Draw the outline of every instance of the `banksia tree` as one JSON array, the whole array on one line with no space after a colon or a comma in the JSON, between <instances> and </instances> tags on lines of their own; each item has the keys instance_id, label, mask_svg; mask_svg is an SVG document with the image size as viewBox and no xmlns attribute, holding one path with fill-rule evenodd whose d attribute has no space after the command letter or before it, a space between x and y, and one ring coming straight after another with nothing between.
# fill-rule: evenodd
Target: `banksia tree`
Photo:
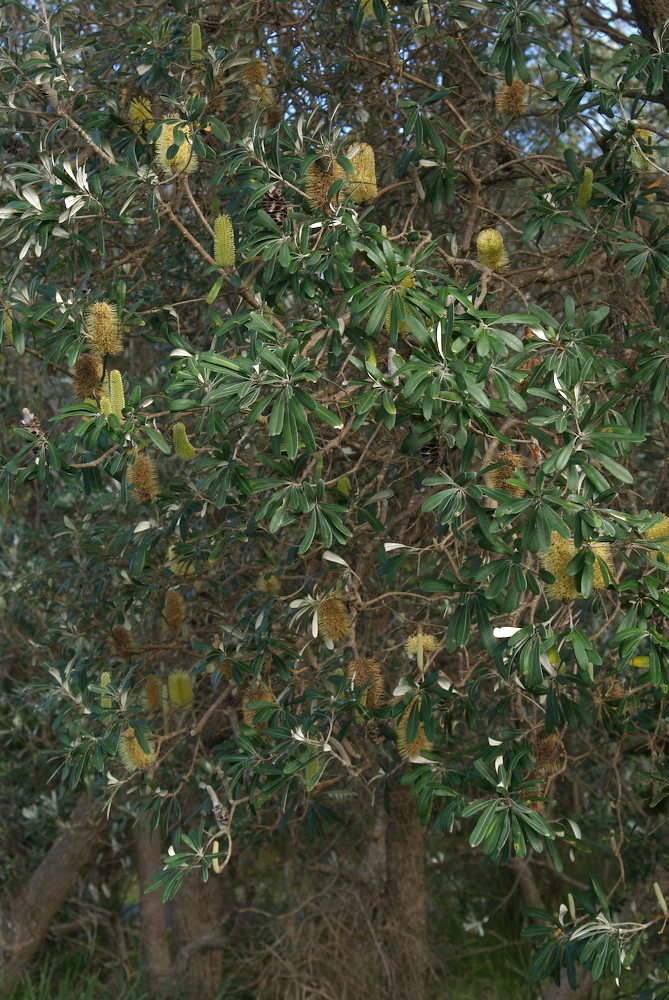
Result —
<instances>
[{"instance_id":1,"label":"banksia tree","mask_svg":"<svg viewBox=\"0 0 669 1000\"><path fill-rule=\"evenodd\" d=\"M128 477L133 489L133 494L138 501L144 503L150 503L155 501L158 495L159 486L157 473L154 461L146 452L142 452L136 456L134 463L130 468Z\"/></svg>"},{"instance_id":2,"label":"banksia tree","mask_svg":"<svg viewBox=\"0 0 669 1000\"><path fill-rule=\"evenodd\" d=\"M593 170L589 167L584 167L583 176L578 189L576 200L577 206L584 210L588 205L592 197L593 185Z\"/></svg>"},{"instance_id":3,"label":"banksia tree","mask_svg":"<svg viewBox=\"0 0 669 1000\"><path fill-rule=\"evenodd\" d=\"M73 368L73 393L77 399L84 399L94 397L100 385L102 378L102 365L98 358L91 354L83 353L77 359Z\"/></svg>"},{"instance_id":4,"label":"banksia tree","mask_svg":"<svg viewBox=\"0 0 669 1000\"><path fill-rule=\"evenodd\" d=\"M410 761L418 761L423 757L424 753L431 750L432 746L426 735L423 723L419 720L416 732L410 738L409 734L411 715L416 702L412 701L406 708L396 724L396 741L399 754L402 759Z\"/></svg>"},{"instance_id":5,"label":"banksia tree","mask_svg":"<svg viewBox=\"0 0 669 1000\"><path fill-rule=\"evenodd\" d=\"M383 704L385 691L381 667L378 661L372 658L357 658L348 662L346 666L346 673L347 677L357 689L365 689L361 699L362 703L369 709L376 709Z\"/></svg>"},{"instance_id":6,"label":"banksia tree","mask_svg":"<svg viewBox=\"0 0 669 1000\"><path fill-rule=\"evenodd\" d=\"M510 448L504 448L500 452L494 463L497 467L485 473L484 480L487 486L507 493L514 498L522 498L526 492L523 487L509 483L508 480L520 470L527 466L527 460L523 457L518 455Z\"/></svg>"},{"instance_id":7,"label":"banksia tree","mask_svg":"<svg viewBox=\"0 0 669 1000\"><path fill-rule=\"evenodd\" d=\"M191 704L193 700L193 684L190 675L185 671L172 671L168 676L168 694L171 705L176 708L184 708Z\"/></svg>"},{"instance_id":8,"label":"banksia tree","mask_svg":"<svg viewBox=\"0 0 669 1000\"><path fill-rule=\"evenodd\" d=\"M178 123L164 123L156 142L156 160L163 173L168 176L193 173L197 168L199 162L193 148L190 126L183 122Z\"/></svg>"},{"instance_id":9,"label":"banksia tree","mask_svg":"<svg viewBox=\"0 0 669 1000\"><path fill-rule=\"evenodd\" d=\"M501 270L507 267L509 262L508 256L506 252L502 235L495 229L489 228L481 231L478 235L476 243L477 253L478 259L482 266L491 270Z\"/></svg>"},{"instance_id":10,"label":"banksia tree","mask_svg":"<svg viewBox=\"0 0 669 1000\"><path fill-rule=\"evenodd\" d=\"M175 635L181 630L184 620L185 604L182 595L171 587L166 593L163 611L163 617L170 631Z\"/></svg>"},{"instance_id":11,"label":"banksia tree","mask_svg":"<svg viewBox=\"0 0 669 1000\"><path fill-rule=\"evenodd\" d=\"M522 80L515 80L510 84L503 84L496 96L495 101L496 108L499 113L506 114L512 117L517 117L525 114L527 110L527 99L528 87Z\"/></svg>"},{"instance_id":12,"label":"banksia tree","mask_svg":"<svg viewBox=\"0 0 669 1000\"><path fill-rule=\"evenodd\" d=\"M147 770L156 760L156 753L152 746L149 752L145 751L139 741L133 729L128 727L120 737L118 745L118 754L126 770L130 773Z\"/></svg>"},{"instance_id":13,"label":"banksia tree","mask_svg":"<svg viewBox=\"0 0 669 1000\"><path fill-rule=\"evenodd\" d=\"M176 422L172 428L172 436L175 452L179 458L185 461L190 461L196 456L197 452L190 442L183 422Z\"/></svg>"},{"instance_id":14,"label":"banksia tree","mask_svg":"<svg viewBox=\"0 0 669 1000\"><path fill-rule=\"evenodd\" d=\"M322 600L318 608L318 624L319 632L328 643L338 643L350 635L352 623L344 602L341 598L335 595L329 595Z\"/></svg>"},{"instance_id":15,"label":"banksia tree","mask_svg":"<svg viewBox=\"0 0 669 1000\"><path fill-rule=\"evenodd\" d=\"M330 195L330 189L337 181L345 180L346 175L342 167L334 161L326 171L317 163L311 164L307 169L305 176L305 195L312 209L316 211L329 212L332 203L341 203L345 196L342 186L337 194Z\"/></svg>"},{"instance_id":16,"label":"banksia tree","mask_svg":"<svg viewBox=\"0 0 669 1000\"><path fill-rule=\"evenodd\" d=\"M370 145L365 143L358 143L348 149L346 155L353 165L353 171L348 180L348 185L353 201L362 204L373 202L377 196L377 184L374 148Z\"/></svg>"},{"instance_id":17,"label":"banksia tree","mask_svg":"<svg viewBox=\"0 0 669 1000\"><path fill-rule=\"evenodd\" d=\"M229 268L234 267L235 263L236 255L234 231L231 219L228 215L223 215L216 218L214 224L214 258L217 265L222 268Z\"/></svg>"},{"instance_id":18,"label":"banksia tree","mask_svg":"<svg viewBox=\"0 0 669 1000\"><path fill-rule=\"evenodd\" d=\"M118 312L115 306L104 300L93 304L88 308L85 320L86 334L96 352L102 357L109 355L119 355L123 350L123 343L119 323Z\"/></svg>"}]
</instances>

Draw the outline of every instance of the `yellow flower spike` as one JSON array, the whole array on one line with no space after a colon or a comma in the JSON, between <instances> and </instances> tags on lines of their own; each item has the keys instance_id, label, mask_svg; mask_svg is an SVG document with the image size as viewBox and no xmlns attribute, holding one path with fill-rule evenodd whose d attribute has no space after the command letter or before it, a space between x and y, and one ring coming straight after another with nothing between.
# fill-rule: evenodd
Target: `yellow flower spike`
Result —
<instances>
[{"instance_id":1,"label":"yellow flower spike","mask_svg":"<svg viewBox=\"0 0 669 1000\"><path fill-rule=\"evenodd\" d=\"M554 576L554 582L546 587L546 593L551 598L569 602L582 596L576 588L574 577L567 572L567 567L578 552L571 538L565 538L553 530L549 549L541 557L544 568ZM599 562L602 561L607 567L612 578L614 569L612 562L610 547L607 543L594 543L588 544L596 558L593 567L593 577L592 582L593 592L605 589L608 585Z\"/></svg>"},{"instance_id":2,"label":"yellow flower spike","mask_svg":"<svg viewBox=\"0 0 669 1000\"><path fill-rule=\"evenodd\" d=\"M370 203L377 198L377 184L374 148L370 145L365 143L358 143L348 149L346 155L353 165L353 174L347 179L353 201L360 204Z\"/></svg>"},{"instance_id":3,"label":"yellow flower spike","mask_svg":"<svg viewBox=\"0 0 669 1000\"><path fill-rule=\"evenodd\" d=\"M197 169L199 161L193 149L192 130L188 124L182 122L178 123L164 123L156 143L156 160L163 173L167 176L192 173ZM178 147L176 141L178 131L181 140Z\"/></svg>"},{"instance_id":4,"label":"yellow flower spike","mask_svg":"<svg viewBox=\"0 0 669 1000\"><path fill-rule=\"evenodd\" d=\"M648 541L659 542L659 549L653 550L650 554L659 562L663 562L669 565L669 517L663 515L658 523L653 526L644 533L644 536Z\"/></svg>"},{"instance_id":5,"label":"yellow flower spike","mask_svg":"<svg viewBox=\"0 0 669 1000\"><path fill-rule=\"evenodd\" d=\"M405 760L411 761L421 757L425 751L431 750L432 744L427 738L423 723L419 722L418 730L412 740L408 740L408 725L414 703L413 700L405 710L396 725L396 737L397 747L400 757Z\"/></svg>"},{"instance_id":6,"label":"yellow flower spike","mask_svg":"<svg viewBox=\"0 0 669 1000\"><path fill-rule=\"evenodd\" d=\"M153 115L151 103L149 99L142 97L136 97L131 100L128 112L132 130L140 137L149 131L153 123Z\"/></svg>"},{"instance_id":7,"label":"yellow flower spike","mask_svg":"<svg viewBox=\"0 0 669 1000\"><path fill-rule=\"evenodd\" d=\"M222 215L217 217L214 223L214 258L217 265L222 268L234 267L235 263L236 255L234 231L231 219L228 215Z\"/></svg>"},{"instance_id":8,"label":"yellow flower spike","mask_svg":"<svg viewBox=\"0 0 669 1000\"><path fill-rule=\"evenodd\" d=\"M346 666L347 678L359 689L366 689L361 700L363 705L370 709L377 709L383 704L385 697L385 690L382 670L378 661L372 658L357 658L348 662Z\"/></svg>"},{"instance_id":9,"label":"yellow flower spike","mask_svg":"<svg viewBox=\"0 0 669 1000\"><path fill-rule=\"evenodd\" d=\"M191 704L193 700L193 684L190 675L185 671L172 671L168 677L168 690L170 703L176 708L184 708Z\"/></svg>"},{"instance_id":10,"label":"yellow flower spike","mask_svg":"<svg viewBox=\"0 0 669 1000\"><path fill-rule=\"evenodd\" d=\"M327 171L316 163L310 164L305 174L305 195L312 209L329 213L331 205L329 193L331 187L336 181L345 179L346 175L342 167L334 161ZM336 196L336 203L343 202L345 195L342 188Z\"/></svg>"},{"instance_id":11,"label":"yellow flower spike","mask_svg":"<svg viewBox=\"0 0 669 1000\"><path fill-rule=\"evenodd\" d=\"M108 355L120 355L123 350L123 343L119 323L118 312L115 306L105 301L93 303L88 309L85 320L86 330L86 335L91 342L96 352L102 357Z\"/></svg>"},{"instance_id":12,"label":"yellow flower spike","mask_svg":"<svg viewBox=\"0 0 669 1000\"><path fill-rule=\"evenodd\" d=\"M176 422L172 428L172 436L175 452L179 458L185 461L190 461L196 456L197 452L190 442L183 422Z\"/></svg>"},{"instance_id":13,"label":"yellow flower spike","mask_svg":"<svg viewBox=\"0 0 669 1000\"><path fill-rule=\"evenodd\" d=\"M509 260L506 252L502 235L495 229L489 228L481 231L478 235L476 244L478 259L482 266L491 270L501 270L508 266Z\"/></svg>"},{"instance_id":14,"label":"yellow flower spike","mask_svg":"<svg viewBox=\"0 0 669 1000\"><path fill-rule=\"evenodd\" d=\"M422 640L422 652L424 656L428 656L435 652L439 647L439 641L435 636L428 633L418 633L408 637L405 643L405 651L408 658L413 659L418 657L419 647L419 639Z\"/></svg>"},{"instance_id":15,"label":"yellow flower spike","mask_svg":"<svg viewBox=\"0 0 669 1000\"><path fill-rule=\"evenodd\" d=\"M145 771L155 762L156 754L152 746L152 750L148 753L143 749L133 729L130 727L124 731L119 740L118 749L118 754L124 766L130 774L138 770Z\"/></svg>"},{"instance_id":16,"label":"yellow flower spike","mask_svg":"<svg viewBox=\"0 0 669 1000\"><path fill-rule=\"evenodd\" d=\"M111 414L112 410L111 402L108 396L104 390L102 390L99 401L100 405L100 411L103 416L107 417Z\"/></svg>"},{"instance_id":17,"label":"yellow flower spike","mask_svg":"<svg viewBox=\"0 0 669 1000\"><path fill-rule=\"evenodd\" d=\"M350 633L352 623L345 605L342 599L334 595L329 595L323 599L318 608L318 625L320 634L329 642L336 643L347 637Z\"/></svg>"},{"instance_id":18,"label":"yellow flower spike","mask_svg":"<svg viewBox=\"0 0 669 1000\"><path fill-rule=\"evenodd\" d=\"M593 188L593 170L589 167L585 167L583 173L583 177L580 183L576 199L576 203L579 208L585 210L591 200Z\"/></svg>"},{"instance_id":19,"label":"yellow flower spike","mask_svg":"<svg viewBox=\"0 0 669 1000\"><path fill-rule=\"evenodd\" d=\"M202 35L200 25L197 23L193 23L191 27L190 48L190 54L191 62L195 63L203 60Z\"/></svg>"},{"instance_id":20,"label":"yellow flower spike","mask_svg":"<svg viewBox=\"0 0 669 1000\"><path fill-rule=\"evenodd\" d=\"M122 424L124 422L123 411L125 407L125 398L121 372L115 369L109 372L107 383L107 392L110 403L111 413L115 415Z\"/></svg>"}]
</instances>

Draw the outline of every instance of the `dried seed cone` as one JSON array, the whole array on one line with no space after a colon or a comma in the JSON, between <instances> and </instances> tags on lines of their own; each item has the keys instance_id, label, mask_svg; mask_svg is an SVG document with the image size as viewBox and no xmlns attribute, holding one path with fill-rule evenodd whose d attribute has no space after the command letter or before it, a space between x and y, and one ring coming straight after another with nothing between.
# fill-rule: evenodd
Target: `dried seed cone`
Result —
<instances>
[{"instance_id":1,"label":"dried seed cone","mask_svg":"<svg viewBox=\"0 0 669 1000\"><path fill-rule=\"evenodd\" d=\"M155 464L152 458L143 451L136 458L129 471L129 479L132 485L135 498L141 503L150 503L155 501L158 495L159 484Z\"/></svg>"},{"instance_id":2,"label":"dried seed cone","mask_svg":"<svg viewBox=\"0 0 669 1000\"><path fill-rule=\"evenodd\" d=\"M164 123L156 143L156 159L159 166L165 175L170 176L183 173L191 173L198 168L198 158L193 149L190 126L182 122L178 126L174 123ZM173 155L167 156L171 148L176 146L175 138L177 131L181 134L181 142Z\"/></svg>"},{"instance_id":3,"label":"dried seed cone","mask_svg":"<svg viewBox=\"0 0 669 1000\"><path fill-rule=\"evenodd\" d=\"M368 721L366 728L366 736L372 743L377 744L383 741L383 722L379 719L372 719Z\"/></svg>"},{"instance_id":4,"label":"dried seed cone","mask_svg":"<svg viewBox=\"0 0 669 1000\"><path fill-rule=\"evenodd\" d=\"M160 679L154 674L147 676L144 684L143 699L144 707L146 711L155 711L161 707L162 695L162 685Z\"/></svg>"},{"instance_id":5,"label":"dried seed cone","mask_svg":"<svg viewBox=\"0 0 669 1000\"><path fill-rule=\"evenodd\" d=\"M169 589L166 593L163 611L163 616L166 623L171 632L176 635L180 631L184 621L185 605L182 595L177 591L173 589Z\"/></svg>"},{"instance_id":6,"label":"dried seed cone","mask_svg":"<svg viewBox=\"0 0 669 1000\"><path fill-rule=\"evenodd\" d=\"M521 116L525 114L527 110L527 97L528 89L526 84L520 80L515 80L509 85L503 85L498 92L495 99L496 110L500 113L515 117Z\"/></svg>"},{"instance_id":7,"label":"dried seed cone","mask_svg":"<svg viewBox=\"0 0 669 1000\"><path fill-rule=\"evenodd\" d=\"M109 372L107 384L107 393L110 403L110 411L118 418L120 422L123 422L123 410L125 407L125 398L121 372L115 369Z\"/></svg>"},{"instance_id":8,"label":"dried seed cone","mask_svg":"<svg viewBox=\"0 0 669 1000\"><path fill-rule=\"evenodd\" d=\"M236 255L235 244L234 231L231 219L228 215L222 215L217 217L214 223L214 258L217 265L223 268L234 267Z\"/></svg>"},{"instance_id":9,"label":"dried seed cone","mask_svg":"<svg viewBox=\"0 0 669 1000\"><path fill-rule=\"evenodd\" d=\"M478 259L481 265L491 270L502 270L508 265L509 261L504 245L504 241L502 235L495 229L489 228L481 231L478 235L476 244Z\"/></svg>"},{"instance_id":10,"label":"dried seed cone","mask_svg":"<svg viewBox=\"0 0 669 1000\"><path fill-rule=\"evenodd\" d=\"M152 749L150 753L146 753L139 742L133 729L129 727L120 737L118 747L118 754L121 759L124 766L130 774L138 770L146 770L155 762L156 754Z\"/></svg>"},{"instance_id":11,"label":"dried seed cone","mask_svg":"<svg viewBox=\"0 0 669 1000\"><path fill-rule=\"evenodd\" d=\"M425 751L429 751L433 747L425 733L423 723L419 722L418 730L412 740L408 740L408 725L413 705L411 702L405 710L396 725L396 736L397 748L402 759L411 761L422 756Z\"/></svg>"},{"instance_id":12,"label":"dried seed cone","mask_svg":"<svg viewBox=\"0 0 669 1000\"><path fill-rule=\"evenodd\" d=\"M346 175L342 167L335 161L327 171L315 163L309 166L305 175L305 195L312 209L316 211L329 212L331 203L329 196L329 190L336 181L345 179ZM342 188L336 196L336 204L343 202L344 192Z\"/></svg>"},{"instance_id":13,"label":"dried seed cone","mask_svg":"<svg viewBox=\"0 0 669 1000\"><path fill-rule=\"evenodd\" d=\"M168 676L168 694L171 705L176 708L184 708L191 704L193 700L193 684L190 675L185 671L173 671Z\"/></svg>"},{"instance_id":14,"label":"dried seed cone","mask_svg":"<svg viewBox=\"0 0 669 1000\"><path fill-rule=\"evenodd\" d=\"M426 633L417 633L407 638L405 645L405 651L407 656L411 659L417 658L419 638L422 638L422 647L424 660L438 649L439 645L438 639L433 635Z\"/></svg>"},{"instance_id":15,"label":"dried seed cone","mask_svg":"<svg viewBox=\"0 0 669 1000\"><path fill-rule=\"evenodd\" d=\"M244 698L242 704L242 712L244 724L255 729L258 733L262 730L264 723L257 721L257 714L261 709L248 707L250 702L261 702L275 703L274 693L269 686L261 682L254 686L250 692Z\"/></svg>"},{"instance_id":16,"label":"dried seed cone","mask_svg":"<svg viewBox=\"0 0 669 1000\"><path fill-rule=\"evenodd\" d=\"M339 642L348 636L351 630L351 620L343 600L337 596L331 595L323 599L318 609L318 625L320 634L328 641L334 643Z\"/></svg>"},{"instance_id":17,"label":"dried seed cone","mask_svg":"<svg viewBox=\"0 0 669 1000\"><path fill-rule=\"evenodd\" d=\"M195 63L203 60L202 35L200 25L197 23L193 23L191 27L190 46L190 54L191 62Z\"/></svg>"},{"instance_id":18,"label":"dried seed cone","mask_svg":"<svg viewBox=\"0 0 669 1000\"><path fill-rule=\"evenodd\" d=\"M415 287L415 276L412 274L408 274L401 279L397 288L395 288L389 300L384 319L384 327L386 331L390 331L391 327L392 308L395 295L399 295L404 300L404 289ZM405 320L400 320L398 326L398 331L400 334L408 332L409 328Z\"/></svg>"},{"instance_id":19,"label":"dried seed cone","mask_svg":"<svg viewBox=\"0 0 669 1000\"><path fill-rule=\"evenodd\" d=\"M644 533L644 537L650 541L656 542L660 543L660 547L651 554L659 561L669 564L669 517L663 516L659 522Z\"/></svg>"},{"instance_id":20,"label":"dried seed cone","mask_svg":"<svg viewBox=\"0 0 669 1000\"><path fill-rule=\"evenodd\" d=\"M138 135L142 135L149 131L153 122L153 115L151 103L149 99L142 97L137 97L132 99L129 106L128 113L132 130Z\"/></svg>"},{"instance_id":21,"label":"dried seed cone","mask_svg":"<svg viewBox=\"0 0 669 1000\"><path fill-rule=\"evenodd\" d=\"M346 673L349 680L353 681L356 688L366 689L361 700L365 707L372 709L378 708L383 704L385 692L382 671L379 662L372 658L358 658L349 662L346 667Z\"/></svg>"},{"instance_id":22,"label":"dried seed cone","mask_svg":"<svg viewBox=\"0 0 669 1000\"><path fill-rule=\"evenodd\" d=\"M189 441L185 425L181 422L176 422L172 428L172 438L176 454L181 459L185 461L191 461L197 454L196 450Z\"/></svg>"},{"instance_id":23,"label":"dried seed cone","mask_svg":"<svg viewBox=\"0 0 669 1000\"><path fill-rule=\"evenodd\" d=\"M111 628L111 637L114 651L119 658L128 658L132 656L136 648L133 636L131 630L122 626L118 625Z\"/></svg>"},{"instance_id":24,"label":"dried seed cone","mask_svg":"<svg viewBox=\"0 0 669 1000\"><path fill-rule=\"evenodd\" d=\"M489 487L506 492L513 498L522 498L526 492L522 487L510 484L506 481L517 473L518 469L523 469L527 464L526 459L518 455L510 448L505 448L500 452L496 462L504 463L497 468L485 474L484 481Z\"/></svg>"},{"instance_id":25,"label":"dried seed cone","mask_svg":"<svg viewBox=\"0 0 669 1000\"><path fill-rule=\"evenodd\" d=\"M669 0L630 0L633 16L643 36L650 41L654 41L653 33L656 28L661 28L665 21L669 20Z\"/></svg>"},{"instance_id":26,"label":"dried seed cone","mask_svg":"<svg viewBox=\"0 0 669 1000\"><path fill-rule=\"evenodd\" d=\"M119 324L118 313L116 307L105 301L92 303L86 314L86 324L87 336L91 341L95 350L100 356L115 355L122 353L123 345Z\"/></svg>"},{"instance_id":27,"label":"dried seed cone","mask_svg":"<svg viewBox=\"0 0 669 1000\"><path fill-rule=\"evenodd\" d=\"M353 166L353 173L349 178L348 183L353 201L360 204L370 203L377 198L377 184L374 148L370 145L363 142L350 147L346 154Z\"/></svg>"},{"instance_id":28,"label":"dried seed cone","mask_svg":"<svg viewBox=\"0 0 669 1000\"><path fill-rule=\"evenodd\" d=\"M263 198L263 208L271 218L275 221L278 226L282 228L286 220L288 209L286 201L279 187L275 186L266 192Z\"/></svg>"},{"instance_id":29,"label":"dried seed cone","mask_svg":"<svg viewBox=\"0 0 669 1000\"><path fill-rule=\"evenodd\" d=\"M559 732L554 732L537 740L533 749L533 768L532 775L546 777L556 773L562 769L567 759Z\"/></svg>"},{"instance_id":30,"label":"dried seed cone","mask_svg":"<svg viewBox=\"0 0 669 1000\"><path fill-rule=\"evenodd\" d=\"M593 170L589 167L584 167L583 176L577 193L576 202L577 206L585 210L591 200L593 188Z\"/></svg>"},{"instance_id":31,"label":"dried seed cone","mask_svg":"<svg viewBox=\"0 0 669 1000\"><path fill-rule=\"evenodd\" d=\"M98 358L91 354L81 354L75 362L73 370L73 393L77 399L85 399L89 397L94 397L102 379L102 366Z\"/></svg>"}]
</instances>

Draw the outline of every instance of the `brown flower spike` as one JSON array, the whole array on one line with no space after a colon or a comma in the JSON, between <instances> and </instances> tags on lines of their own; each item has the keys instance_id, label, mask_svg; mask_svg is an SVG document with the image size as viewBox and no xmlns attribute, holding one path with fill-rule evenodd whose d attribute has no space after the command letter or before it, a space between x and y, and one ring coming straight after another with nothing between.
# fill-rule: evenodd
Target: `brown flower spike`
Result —
<instances>
[{"instance_id":1,"label":"brown flower spike","mask_svg":"<svg viewBox=\"0 0 669 1000\"><path fill-rule=\"evenodd\" d=\"M351 630L351 621L345 605L342 599L333 594L324 598L318 609L318 620L319 632L327 642L337 643L347 637Z\"/></svg>"},{"instance_id":2,"label":"brown flower spike","mask_svg":"<svg viewBox=\"0 0 669 1000\"><path fill-rule=\"evenodd\" d=\"M158 495L158 479L154 461L150 456L143 452L137 456L129 471L129 479L132 485L135 498L141 503L150 503L155 501Z\"/></svg>"}]
</instances>

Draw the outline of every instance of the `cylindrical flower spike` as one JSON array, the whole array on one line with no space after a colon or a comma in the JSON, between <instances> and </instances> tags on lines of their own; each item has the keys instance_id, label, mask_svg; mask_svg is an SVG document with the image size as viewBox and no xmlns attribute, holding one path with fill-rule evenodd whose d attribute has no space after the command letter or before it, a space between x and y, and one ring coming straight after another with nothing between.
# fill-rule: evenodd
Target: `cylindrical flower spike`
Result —
<instances>
[{"instance_id":1,"label":"cylindrical flower spike","mask_svg":"<svg viewBox=\"0 0 669 1000\"><path fill-rule=\"evenodd\" d=\"M365 143L359 143L349 148L346 154L353 166L353 174L347 179L353 201L361 204L373 202L377 195L377 184L374 148L370 145Z\"/></svg>"},{"instance_id":2,"label":"cylindrical flower spike","mask_svg":"<svg viewBox=\"0 0 669 1000\"><path fill-rule=\"evenodd\" d=\"M419 722L418 729L412 740L408 739L408 726L414 702L411 702L405 710L396 725L396 734L397 748L402 759L412 761L421 757L425 751L429 751L432 746L426 735L423 723Z\"/></svg>"},{"instance_id":3,"label":"cylindrical flower spike","mask_svg":"<svg viewBox=\"0 0 669 1000\"><path fill-rule=\"evenodd\" d=\"M351 630L351 620L343 600L335 595L328 595L320 604L318 610L318 623L319 631L327 642L336 643L347 637Z\"/></svg>"},{"instance_id":4,"label":"cylindrical flower spike","mask_svg":"<svg viewBox=\"0 0 669 1000\"><path fill-rule=\"evenodd\" d=\"M234 231L231 219L228 215L223 215L216 218L214 224L214 258L217 265L222 268L234 267L235 263L236 255Z\"/></svg>"},{"instance_id":5,"label":"cylindrical flower spike","mask_svg":"<svg viewBox=\"0 0 669 1000\"><path fill-rule=\"evenodd\" d=\"M342 167L334 161L329 169L325 170L316 163L311 164L307 169L305 176L305 195L312 209L317 211L328 212L331 204L329 192L336 181L345 179L346 175ZM340 203L344 198L344 193L341 188L336 196L336 202Z\"/></svg>"},{"instance_id":6,"label":"cylindrical flower spike","mask_svg":"<svg viewBox=\"0 0 669 1000\"><path fill-rule=\"evenodd\" d=\"M163 612L163 616L170 631L176 635L181 629L184 620L185 604L182 595L177 591L171 588L166 592Z\"/></svg>"},{"instance_id":7,"label":"cylindrical flower spike","mask_svg":"<svg viewBox=\"0 0 669 1000\"><path fill-rule=\"evenodd\" d=\"M175 451L178 457L185 461L191 461L197 454L196 450L189 441L185 426L182 422L176 422L172 428L172 438Z\"/></svg>"},{"instance_id":8,"label":"cylindrical flower spike","mask_svg":"<svg viewBox=\"0 0 669 1000\"><path fill-rule=\"evenodd\" d=\"M77 358L73 370L73 392L76 398L83 399L94 397L102 379L102 366L98 358L91 354L84 353Z\"/></svg>"},{"instance_id":9,"label":"cylindrical flower spike","mask_svg":"<svg viewBox=\"0 0 669 1000\"><path fill-rule=\"evenodd\" d=\"M118 370L114 369L109 372L108 378L107 393L110 401L111 409L111 413L115 415L122 424L124 420L123 411L125 407L125 398L121 372Z\"/></svg>"},{"instance_id":10,"label":"cylindrical flower spike","mask_svg":"<svg viewBox=\"0 0 669 1000\"><path fill-rule=\"evenodd\" d=\"M481 231L477 238L477 254L479 262L485 267L491 270L501 270L507 266L509 262L507 254L505 250L503 237L497 230L490 228Z\"/></svg>"},{"instance_id":11,"label":"cylindrical flower spike","mask_svg":"<svg viewBox=\"0 0 669 1000\"><path fill-rule=\"evenodd\" d=\"M118 747L118 753L126 770L130 773L140 770L146 770L153 764L156 758L156 754L153 749L148 753L143 749L133 729L129 727L120 737Z\"/></svg>"},{"instance_id":12,"label":"cylindrical flower spike","mask_svg":"<svg viewBox=\"0 0 669 1000\"><path fill-rule=\"evenodd\" d=\"M143 451L136 458L129 471L129 479L132 484L135 498L140 502L149 503L155 501L158 495L158 479L155 464L152 458Z\"/></svg>"},{"instance_id":13,"label":"cylindrical flower spike","mask_svg":"<svg viewBox=\"0 0 669 1000\"><path fill-rule=\"evenodd\" d=\"M170 176L183 173L187 174L196 170L198 166L198 158L193 149L190 126L183 122L178 123L164 123L156 143L156 159L161 169L165 175Z\"/></svg>"},{"instance_id":14,"label":"cylindrical flower spike","mask_svg":"<svg viewBox=\"0 0 669 1000\"><path fill-rule=\"evenodd\" d=\"M383 704L385 692L382 670L378 661L372 658L358 658L349 662L346 667L347 678L352 681L355 687L365 689L361 702L369 709L376 709Z\"/></svg>"},{"instance_id":15,"label":"cylindrical flower spike","mask_svg":"<svg viewBox=\"0 0 669 1000\"><path fill-rule=\"evenodd\" d=\"M191 63L201 62L203 58L202 41L202 35L200 25L197 23L193 23L191 27L190 50Z\"/></svg>"},{"instance_id":16,"label":"cylindrical flower spike","mask_svg":"<svg viewBox=\"0 0 669 1000\"><path fill-rule=\"evenodd\" d=\"M193 700L193 684L190 675L185 671L172 671L168 677L168 691L170 703L176 708L184 708L191 704Z\"/></svg>"},{"instance_id":17,"label":"cylindrical flower spike","mask_svg":"<svg viewBox=\"0 0 669 1000\"><path fill-rule=\"evenodd\" d=\"M584 210L588 205L592 196L593 186L593 170L589 167L584 167L583 176L579 186L576 199L576 203L578 207Z\"/></svg>"},{"instance_id":18,"label":"cylindrical flower spike","mask_svg":"<svg viewBox=\"0 0 669 1000\"><path fill-rule=\"evenodd\" d=\"M515 80L509 85L504 84L497 93L495 101L497 112L505 114L514 117L520 116L525 114L527 110L527 95L528 89L526 84L520 80Z\"/></svg>"},{"instance_id":19,"label":"cylindrical flower spike","mask_svg":"<svg viewBox=\"0 0 669 1000\"><path fill-rule=\"evenodd\" d=\"M122 353L123 343L119 323L118 313L115 306L105 301L92 303L87 312L86 319L86 333L96 352L102 357L108 355L118 355Z\"/></svg>"}]
</instances>

